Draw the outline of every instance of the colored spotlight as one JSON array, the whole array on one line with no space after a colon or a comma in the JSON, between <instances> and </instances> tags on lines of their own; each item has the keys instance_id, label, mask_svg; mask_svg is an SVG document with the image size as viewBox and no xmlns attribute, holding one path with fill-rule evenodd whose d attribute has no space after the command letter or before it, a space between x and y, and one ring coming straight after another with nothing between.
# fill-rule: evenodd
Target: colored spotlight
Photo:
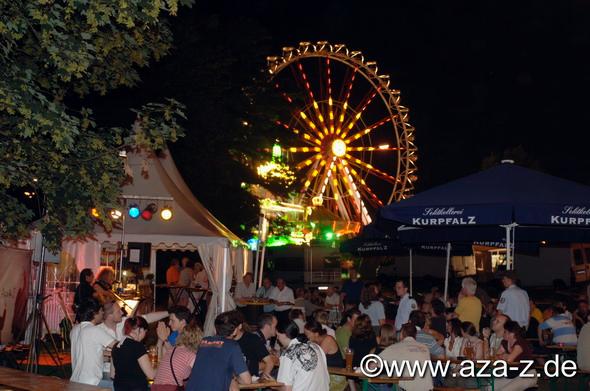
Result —
<instances>
[{"instance_id":1,"label":"colored spotlight","mask_svg":"<svg viewBox=\"0 0 590 391\"><path fill-rule=\"evenodd\" d=\"M91 211L91 216L95 218L99 218L100 216L100 215L97 209L96 208L92 208Z\"/></svg>"},{"instance_id":2,"label":"colored spotlight","mask_svg":"<svg viewBox=\"0 0 590 391\"><path fill-rule=\"evenodd\" d=\"M133 204L129 206L128 214L132 219L136 219L140 216L141 212L139 207L137 204Z\"/></svg>"},{"instance_id":3,"label":"colored spotlight","mask_svg":"<svg viewBox=\"0 0 590 391\"><path fill-rule=\"evenodd\" d=\"M154 203L150 203L141 213L141 217L145 220L148 221L152 219L153 215L157 212L157 207Z\"/></svg>"},{"instance_id":4,"label":"colored spotlight","mask_svg":"<svg viewBox=\"0 0 590 391\"><path fill-rule=\"evenodd\" d=\"M122 213L121 211L117 209L113 209L112 211L111 209L110 215L112 219L117 220L121 218L122 217Z\"/></svg>"},{"instance_id":5,"label":"colored spotlight","mask_svg":"<svg viewBox=\"0 0 590 391\"><path fill-rule=\"evenodd\" d=\"M161 210L160 215L162 219L162 220L167 221L171 220L173 216L173 214L172 210L170 207L166 206Z\"/></svg>"}]
</instances>

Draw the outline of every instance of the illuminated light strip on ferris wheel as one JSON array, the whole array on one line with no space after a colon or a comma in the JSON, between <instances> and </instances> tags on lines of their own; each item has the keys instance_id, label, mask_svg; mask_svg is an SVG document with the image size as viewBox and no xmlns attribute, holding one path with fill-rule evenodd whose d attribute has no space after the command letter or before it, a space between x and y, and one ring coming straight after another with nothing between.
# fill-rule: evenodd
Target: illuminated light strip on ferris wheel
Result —
<instances>
[{"instance_id":1,"label":"illuminated light strip on ferris wheel","mask_svg":"<svg viewBox=\"0 0 590 391\"><path fill-rule=\"evenodd\" d=\"M362 161L363 160L358 159L347 153L346 156L351 164L353 164L367 169L371 173L384 179L392 183L396 183L397 179L390 175L376 168L370 164Z\"/></svg>"},{"instance_id":2,"label":"illuminated light strip on ferris wheel","mask_svg":"<svg viewBox=\"0 0 590 391\"><path fill-rule=\"evenodd\" d=\"M303 79L303 83L306 89L311 100L312 105L320 122L322 125L325 135L328 135L328 130L325 125L323 116L316 101L306 74L304 70L301 62L298 62L297 66L301 74ZM314 127L315 130L315 124Z\"/></svg>"},{"instance_id":3,"label":"illuminated light strip on ferris wheel","mask_svg":"<svg viewBox=\"0 0 590 391\"><path fill-rule=\"evenodd\" d=\"M362 188L379 206L383 206L383 202L377 196L369 186L365 181L356 171L354 168L350 167L350 173L356 178L358 183L360 183ZM342 161L342 163L345 167L347 165L346 160Z\"/></svg>"},{"instance_id":4,"label":"illuminated light strip on ferris wheel","mask_svg":"<svg viewBox=\"0 0 590 391\"><path fill-rule=\"evenodd\" d=\"M341 164L338 165L338 167L341 171L343 175L342 179L346 186L349 187L349 194L352 195L355 201L355 205L358 211L361 216L361 219L364 223L371 220L368 213L356 184L350 174L347 166L346 168L346 161L341 159Z\"/></svg>"},{"instance_id":5,"label":"illuminated light strip on ferris wheel","mask_svg":"<svg viewBox=\"0 0 590 391\"><path fill-rule=\"evenodd\" d=\"M310 158L300 162L295 167L296 170L300 170L306 167L307 166L311 166L314 162L314 160L319 161L322 157L321 153L318 153Z\"/></svg>"},{"instance_id":6,"label":"illuminated light strip on ferris wheel","mask_svg":"<svg viewBox=\"0 0 590 391\"><path fill-rule=\"evenodd\" d=\"M302 131L287 124L280 122L282 121L276 120L275 123L285 128L286 129L290 130L295 134L300 135L303 137L304 141L312 145L315 143L316 144L320 145L322 144L321 140L318 139L312 136L307 133Z\"/></svg>"},{"instance_id":7,"label":"illuminated light strip on ferris wheel","mask_svg":"<svg viewBox=\"0 0 590 391\"><path fill-rule=\"evenodd\" d=\"M372 93L361 108L349 123L347 124L346 129L342 134L341 138L346 138L348 134L353 128L356 124L362 115L363 113L373 100L377 94L381 91L381 87L379 87L374 91Z\"/></svg>"},{"instance_id":8,"label":"illuminated light strip on ferris wheel","mask_svg":"<svg viewBox=\"0 0 590 391\"><path fill-rule=\"evenodd\" d=\"M391 117L387 117L379 121L359 132L354 134L349 137L344 139L344 143L348 144L353 141L357 140L362 137L368 134L375 129L391 121Z\"/></svg>"},{"instance_id":9,"label":"illuminated light strip on ferris wheel","mask_svg":"<svg viewBox=\"0 0 590 391\"><path fill-rule=\"evenodd\" d=\"M343 173L347 174L349 173L353 175L357 180L361 187L379 206L383 206L383 203L366 183L364 179L360 176L354 168L350 167L350 170L347 166L347 161L342 159L342 163L339 167Z\"/></svg>"},{"instance_id":10,"label":"illuminated light strip on ferris wheel","mask_svg":"<svg viewBox=\"0 0 590 391\"><path fill-rule=\"evenodd\" d=\"M337 136L342 130L342 126L344 119L345 113L347 109L349 100L351 95L352 89L354 82L356 76L357 68L354 68L351 78L347 86L347 91L342 109L339 116L338 124L336 128L336 132Z\"/></svg>"},{"instance_id":11,"label":"illuminated light strip on ferris wheel","mask_svg":"<svg viewBox=\"0 0 590 391\"><path fill-rule=\"evenodd\" d=\"M330 134L335 134L334 119L333 104L332 95L331 72L330 63L330 59L328 58L326 59L327 71L327 80L328 100L329 112L330 130Z\"/></svg>"},{"instance_id":12,"label":"illuminated light strip on ferris wheel","mask_svg":"<svg viewBox=\"0 0 590 391\"><path fill-rule=\"evenodd\" d=\"M348 182L353 190L355 202L357 207L361 213L361 221L365 224L369 224L371 221L368 211L362 200L360 193L355 183L348 170L349 167L343 166L345 177L343 178L348 178Z\"/></svg>"}]
</instances>

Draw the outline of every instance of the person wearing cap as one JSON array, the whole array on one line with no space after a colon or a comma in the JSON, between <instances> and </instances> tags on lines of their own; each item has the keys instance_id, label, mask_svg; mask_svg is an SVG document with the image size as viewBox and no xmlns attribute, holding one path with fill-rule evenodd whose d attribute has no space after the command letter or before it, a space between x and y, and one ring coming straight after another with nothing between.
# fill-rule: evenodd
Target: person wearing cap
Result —
<instances>
[{"instance_id":1,"label":"person wearing cap","mask_svg":"<svg viewBox=\"0 0 590 391\"><path fill-rule=\"evenodd\" d=\"M503 292L497 307L498 312L504 314L524 328L528 328L530 313L530 308L529 297L526 291L520 288L516 284L517 277L513 271L507 271L501 274L502 283L506 289Z\"/></svg>"}]
</instances>

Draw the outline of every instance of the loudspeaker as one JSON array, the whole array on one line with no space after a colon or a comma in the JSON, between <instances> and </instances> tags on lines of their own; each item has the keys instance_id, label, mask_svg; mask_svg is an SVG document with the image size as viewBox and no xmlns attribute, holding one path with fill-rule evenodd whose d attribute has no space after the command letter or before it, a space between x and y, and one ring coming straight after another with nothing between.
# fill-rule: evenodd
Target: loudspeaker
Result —
<instances>
[{"instance_id":1,"label":"loudspeaker","mask_svg":"<svg viewBox=\"0 0 590 391\"><path fill-rule=\"evenodd\" d=\"M147 243L129 242L127 245L127 256L125 262L127 266L131 266L150 267L151 243Z\"/></svg>"}]
</instances>

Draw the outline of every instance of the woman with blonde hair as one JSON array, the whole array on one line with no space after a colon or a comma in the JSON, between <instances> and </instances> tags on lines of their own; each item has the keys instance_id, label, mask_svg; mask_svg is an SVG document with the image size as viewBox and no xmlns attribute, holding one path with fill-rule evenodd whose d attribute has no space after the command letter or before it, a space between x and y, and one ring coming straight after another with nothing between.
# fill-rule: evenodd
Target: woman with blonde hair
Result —
<instances>
[{"instance_id":1,"label":"woman with blonde hair","mask_svg":"<svg viewBox=\"0 0 590 391\"><path fill-rule=\"evenodd\" d=\"M379 354L385 349L396 342L396 333L395 329L393 325L388 323L384 323L380 328L377 338L378 345L376 349L375 354Z\"/></svg>"},{"instance_id":2,"label":"woman with blonde hair","mask_svg":"<svg viewBox=\"0 0 590 391\"><path fill-rule=\"evenodd\" d=\"M191 324L186 326L177 338L175 347L166 351L160 361L154 381L151 387L151 391L175 391L178 387L183 385L190 375L196 356L197 350L203 336L202 330L196 325Z\"/></svg>"}]
</instances>

